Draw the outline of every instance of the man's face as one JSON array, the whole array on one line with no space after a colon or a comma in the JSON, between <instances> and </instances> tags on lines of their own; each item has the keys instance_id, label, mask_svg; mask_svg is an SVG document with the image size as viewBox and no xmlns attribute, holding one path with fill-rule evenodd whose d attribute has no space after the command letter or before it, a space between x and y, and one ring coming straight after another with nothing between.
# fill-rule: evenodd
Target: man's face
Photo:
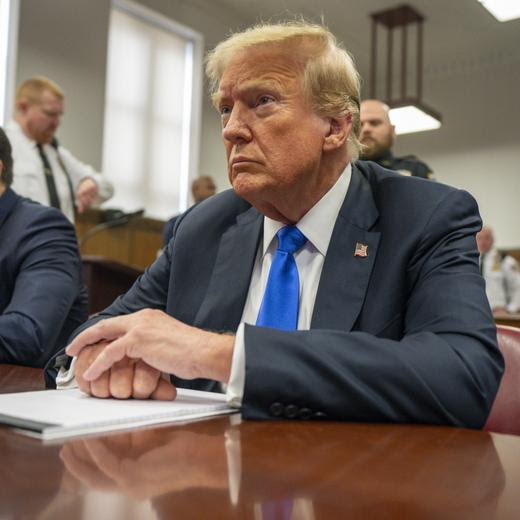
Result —
<instances>
[{"instance_id":1,"label":"man's face","mask_svg":"<svg viewBox=\"0 0 520 520\"><path fill-rule=\"evenodd\" d=\"M200 202L212 196L216 193L216 187L212 179L208 178L199 178L193 186L193 197L195 202Z\"/></svg>"},{"instance_id":2,"label":"man's face","mask_svg":"<svg viewBox=\"0 0 520 520\"><path fill-rule=\"evenodd\" d=\"M285 49L258 47L240 52L230 63L222 76L216 101L222 120L222 133L227 155L229 180L237 194L247 200L261 212L270 216L274 214L271 209L287 208L292 204L300 205L319 184L319 168L327 122L313 112L301 86L300 69Z\"/></svg>"},{"instance_id":3,"label":"man's face","mask_svg":"<svg viewBox=\"0 0 520 520\"><path fill-rule=\"evenodd\" d=\"M395 136L394 128L391 124L386 110L384 106L381 102L373 100L369 100L361 103L360 111L361 131L361 142L365 147L362 156L363 159L372 160L376 160L392 147Z\"/></svg>"},{"instance_id":4,"label":"man's face","mask_svg":"<svg viewBox=\"0 0 520 520\"><path fill-rule=\"evenodd\" d=\"M481 254L486 254L492 248L494 241L493 234L490 228L484 228L476 234L476 238L477 244L478 249Z\"/></svg>"},{"instance_id":5,"label":"man's face","mask_svg":"<svg viewBox=\"0 0 520 520\"><path fill-rule=\"evenodd\" d=\"M60 123L61 117L64 111L64 101L49 91L44 91L39 102L23 107L24 130L29 137L39 143L45 144L51 142Z\"/></svg>"}]
</instances>

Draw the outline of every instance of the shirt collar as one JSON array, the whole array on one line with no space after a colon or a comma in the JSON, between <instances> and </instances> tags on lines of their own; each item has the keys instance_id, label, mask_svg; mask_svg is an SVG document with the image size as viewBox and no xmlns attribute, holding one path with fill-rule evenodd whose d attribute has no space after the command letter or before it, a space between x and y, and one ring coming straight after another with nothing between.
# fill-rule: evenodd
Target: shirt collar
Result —
<instances>
[{"instance_id":1,"label":"shirt collar","mask_svg":"<svg viewBox=\"0 0 520 520\"><path fill-rule=\"evenodd\" d=\"M20 125L16 120L12 119L6 126L10 131L16 133L18 137L18 139L22 140L27 144L36 150L37 145L36 141L27 136L24 132Z\"/></svg>"},{"instance_id":2,"label":"shirt collar","mask_svg":"<svg viewBox=\"0 0 520 520\"><path fill-rule=\"evenodd\" d=\"M352 168L350 162L344 170L336 182L330 189L304 216L296 225L309 241L321 254L325 256L329 245L333 229L350 184ZM265 216L264 218L263 241L263 254L264 256L276 234L285 224Z\"/></svg>"}]
</instances>

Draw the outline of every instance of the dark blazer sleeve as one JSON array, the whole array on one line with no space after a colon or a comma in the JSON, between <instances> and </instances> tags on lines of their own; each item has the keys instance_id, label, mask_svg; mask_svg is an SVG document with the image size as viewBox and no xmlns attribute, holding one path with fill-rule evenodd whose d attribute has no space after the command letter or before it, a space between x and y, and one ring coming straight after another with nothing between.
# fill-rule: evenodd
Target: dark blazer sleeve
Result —
<instances>
[{"instance_id":1,"label":"dark blazer sleeve","mask_svg":"<svg viewBox=\"0 0 520 520\"><path fill-rule=\"evenodd\" d=\"M498 387L504 364L496 344L496 332L478 269L474 235L481 227L475 200L465 192L452 190L435 207L425 225L417 234L418 240L403 264L396 269L392 263L401 245L396 234L392 251L384 253L375 271L391 273L393 269L405 274L405 303L397 305L387 316L394 316L380 332L325 330L287 332L251 326L245 327L246 374L242 413L246 418L263 419L279 415L288 417L311 416L334 420L403 422L443 424L480 428L484 424ZM365 301L360 321L367 323L378 322L381 307L392 306L393 294L379 293L376 297ZM389 332L394 328L400 329L396 334Z\"/></svg>"},{"instance_id":2,"label":"dark blazer sleeve","mask_svg":"<svg viewBox=\"0 0 520 520\"><path fill-rule=\"evenodd\" d=\"M177 220L179 216L180 215L177 215L171 218L164 224L162 232L162 238L163 248L167 246L173 235L173 231Z\"/></svg>"},{"instance_id":3,"label":"dark blazer sleeve","mask_svg":"<svg viewBox=\"0 0 520 520\"><path fill-rule=\"evenodd\" d=\"M42 367L57 348L61 348L60 341L65 342L63 335L67 336L80 323L87 317L86 293L83 294L83 302L79 304L78 296L82 290L81 265L74 229L62 213L56 210L30 203L31 209L21 217L25 220L7 231L13 234L12 250L9 255L9 260L13 265L14 287L10 301L0 316L0 362Z\"/></svg>"}]
</instances>

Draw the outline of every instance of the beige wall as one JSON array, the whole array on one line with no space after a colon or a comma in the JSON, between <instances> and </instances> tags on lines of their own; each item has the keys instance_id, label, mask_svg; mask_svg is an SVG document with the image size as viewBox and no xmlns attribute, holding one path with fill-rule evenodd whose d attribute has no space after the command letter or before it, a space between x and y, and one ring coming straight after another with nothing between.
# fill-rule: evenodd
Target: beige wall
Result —
<instances>
[{"instance_id":1,"label":"beige wall","mask_svg":"<svg viewBox=\"0 0 520 520\"><path fill-rule=\"evenodd\" d=\"M60 84L66 93L66 113L57 137L80 158L99 169L101 165L103 134L104 106L107 40L110 0L21 0L18 51L17 84L25 78L36 75L47 75Z\"/></svg>"}]
</instances>

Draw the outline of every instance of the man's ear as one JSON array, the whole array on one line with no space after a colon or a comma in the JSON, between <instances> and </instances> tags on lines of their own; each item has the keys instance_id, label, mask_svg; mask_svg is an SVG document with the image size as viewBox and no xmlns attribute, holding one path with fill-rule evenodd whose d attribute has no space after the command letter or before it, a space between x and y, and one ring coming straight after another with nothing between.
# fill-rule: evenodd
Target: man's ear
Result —
<instances>
[{"instance_id":1,"label":"man's ear","mask_svg":"<svg viewBox=\"0 0 520 520\"><path fill-rule=\"evenodd\" d=\"M352 129L352 115L350 114L345 115L347 116L327 118L328 124L327 132L324 139L323 148L324 151L332 151L341 148L346 142Z\"/></svg>"}]
</instances>

